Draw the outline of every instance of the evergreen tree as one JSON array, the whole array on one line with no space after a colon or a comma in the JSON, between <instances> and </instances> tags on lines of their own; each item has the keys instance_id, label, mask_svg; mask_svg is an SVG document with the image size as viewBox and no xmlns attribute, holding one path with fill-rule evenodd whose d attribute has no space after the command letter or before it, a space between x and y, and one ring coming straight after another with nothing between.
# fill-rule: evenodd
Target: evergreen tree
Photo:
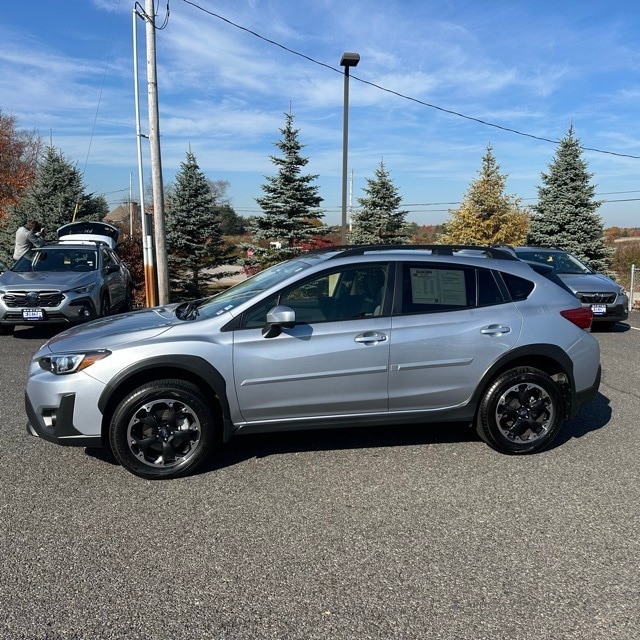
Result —
<instances>
[{"instance_id":1,"label":"evergreen tree","mask_svg":"<svg viewBox=\"0 0 640 640\"><path fill-rule=\"evenodd\" d=\"M253 254L254 261L263 266L284 260L299 253L302 244L312 243L313 239L326 233L327 229L322 223L324 212L318 208L323 199L318 194L319 186L311 184L319 176L308 174L304 176L301 172L309 160L301 155L301 150L305 147L298 140L299 130L293 128L293 114L285 114L286 119L284 128L280 130L282 138L275 144L282 153L281 157L269 156L278 170L276 176L266 176L266 183L260 186L265 195L255 199L263 213L251 219L251 233L256 241L280 243L280 248L273 247L268 249L254 246L248 247Z\"/></svg>"},{"instance_id":2,"label":"evergreen tree","mask_svg":"<svg viewBox=\"0 0 640 640\"><path fill-rule=\"evenodd\" d=\"M352 214L352 230L349 236L349 243L354 244L402 244L408 241L408 232L406 219L408 212L399 209L402 199L382 161L375 171L374 178L367 178L367 187L363 189L366 195L358 200L360 208Z\"/></svg>"},{"instance_id":3,"label":"evergreen tree","mask_svg":"<svg viewBox=\"0 0 640 640\"><path fill-rule=\"evenodd\" d=\"M80 171L63 156L53 145L48 145L38 165L35 179L25 190L18 204L11 208L6 224L0 233L0 242L3 247L13 249L16 229L30 219L36 219L44 229L47 240L51 241L55 240L55 231L61 226L74 220L88 219L101 220L108 212L108 206L104 197L84 193L85 187Z\"/></svg>"},{"instance_id":4,"label":"evergreen tree","mask_svg":"<svg viewBox=\"0 0 640 640\"><path fill-rule=\"evenodd\" d=\"M232 207L226 203L218 207L218 215L220 219L221 227L221 233L226 236L243 235L246 230L246 221L242 216L238 215Z\"/></svg>"},{"instance_id":5,"label":"evergreen tree","mask_svg":"<svg viewBox=\"0 0 640 640\"><path fill-rule=\"evenodd\" d=\"M211 269L223 264L229 251L224 245L220 231L220 223L217 213L218 206L211 191L210 185L197 163L195 156L190 150L186 156L186 162L182 162L168 201L166 226L169 275L172 301L203 297L207 292L207 288L214 279L224 276L221 272L214 274Z\"/></svg>"},{"instance_id":6,"label":"evergreen tree","mask_svg":"<svg viewBox=\"0 0 640 640\"><path fill-rule=\"evenodd\" d=\"M593 174L587 171L587 162L583 159L579 139L574 135L573 124L567 134L560 142L548 172L541 174L543 185L538 187L538 202L534 207L526 243L536 246L556 247L574 254L595 271L606 273L611 262L613 250L607 247L602 220L597 211L602 202L595 200L595 186L590 183Z\"/></svg>"},{"instance_id":7,"label":"evergreen tree","mask_svg":"<svg viewBox=\"0 0 640 640\"><path fill-rule=\"evenodd\" d=\"M516 197L505 194L505 186L507 175L501 173L490 145L482 159L482 166L477 178L470 185L458 210L449 210L451 218L445 225L445 231L441 239L444 243L457 244L484 245L498 243L517 245L523 244L527 228L529 216L527 210L520 207L520 200Z\"/></svg>"}]
</instances>

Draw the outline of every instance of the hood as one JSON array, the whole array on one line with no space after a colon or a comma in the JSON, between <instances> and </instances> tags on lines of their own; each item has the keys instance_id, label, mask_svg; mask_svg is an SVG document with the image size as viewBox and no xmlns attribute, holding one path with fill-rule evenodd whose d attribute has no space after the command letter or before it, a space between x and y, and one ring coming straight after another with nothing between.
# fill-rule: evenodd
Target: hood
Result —
<instances>
[{"instance_id":1,"label":"hood","mask_svg":"<svg viewBox=\"0 0 640 640\"><path fill-rule=\"evenodd\" d=\"M49 340L48 346L52 351L57 353L93 349L108 348L123 344L146 340L154 337L166 331L173 326L181 322L175 318L174 308L178 305L169 305L164 307L151 308L99 319L67 329Z\"/></svg>"},{"instance_id":2,"label":"hood","mask_svg":"<svg viewBox=\"0 0 640 640\"><path fill-rule=\"evenodd\" d=\"M620 285L606 276L599 274L565 274L557 273L558 277L574 292L613 292L618 293L620 289Z\"/></svg>"},{"instance_id":3,"label":"hood","mask_svg":"<svg viewBox=\"0 0 640 640\"><path fill-rule=\"evenodd\" d=\"M49 272L45 271L39 272L24 272L6 271L0 278L0 287L4 288L11 287L18 289L29 289L35 291L54 289L66 290L71 289L89 284L95 280L96 272L72 273L74 272Z\"/></svg>"}]
</instances>

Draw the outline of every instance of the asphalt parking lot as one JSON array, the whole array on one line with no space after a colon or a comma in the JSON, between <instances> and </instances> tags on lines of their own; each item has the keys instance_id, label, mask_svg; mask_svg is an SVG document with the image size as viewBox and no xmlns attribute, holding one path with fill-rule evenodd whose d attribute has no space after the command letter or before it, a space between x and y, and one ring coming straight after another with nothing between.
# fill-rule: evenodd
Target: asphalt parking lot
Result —
<instances>
[{"instance_id":1,"label":"asphalt parking lot","mask_svg":"<svg viewBox=\"0 0 640 640\"><path fill-rule=\"evenodd\" d=\"M152 482L133 477L100 452L58 447L26 435L22 400L28 361L47 333L21 328L12 336L0 336L0 373L3 446L0 450L2 561L0 638L10 640L114 639L139 640L379 639L636 640L640 630L640 426L640 312L634 312L629 322L617 325L614 332L594 332L602 347L603 381L598 399L566 425L553 449L531 457L508 457L492 451L467 428L449 425L250 436L231 442L220 456L197 476L165 482Z\"/></svg>"}]
</instances>

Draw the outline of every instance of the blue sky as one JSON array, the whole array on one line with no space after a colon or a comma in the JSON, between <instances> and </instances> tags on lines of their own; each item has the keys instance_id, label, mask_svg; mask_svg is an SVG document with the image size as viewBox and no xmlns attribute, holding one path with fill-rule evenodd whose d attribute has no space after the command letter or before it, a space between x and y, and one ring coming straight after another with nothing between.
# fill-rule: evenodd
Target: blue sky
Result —
<instances>
[{"instance_id":1,"label":"blue sky","mask_svg":"<svg viewBox=\"0 0 640 640\"><path fill-rule=\"evenodd\" d=\"M167 27L156 34L163 174L170 183L190 146L205 174L213 180L227 180L233 207L243 215L259 213L255 201L265 176L276 173L270 158L290 107L309 163L305 171L316 173L328 224L339 224L341 196L343 77L339 62L343 51L358 51L362 61L350 74L349 173L353 172L353 205L382 159L399 191L410 220L422 224L442 223L476 176L489 143L507 180L507 192L523 198L523 204L534 203L541 174L552 160L556 145L536 138L559 140L572 124L584 147L610 152L584 151L599 197L606 201L599 210L606 226L640 226L640 7L636 0L567 2L539 0L240 0L171 0ZM39 131L83 171L88 192L103 193L113 207L128 198L131 175L135 198L138 184L133 90L132 1L128 0L34 0L28 3L3 2L0 30L0 109L16 117L20 128ZM143 134L146 130L145 25L138 19L139 68ZM528 135L510 132L443 111L451 111ZM145 182L150 180L147 145L144 140ZM164 22L167 0L160 1L158 23ZM292 53L264 39L271 40L322 64Z\"/></svg>"}]
</instances>

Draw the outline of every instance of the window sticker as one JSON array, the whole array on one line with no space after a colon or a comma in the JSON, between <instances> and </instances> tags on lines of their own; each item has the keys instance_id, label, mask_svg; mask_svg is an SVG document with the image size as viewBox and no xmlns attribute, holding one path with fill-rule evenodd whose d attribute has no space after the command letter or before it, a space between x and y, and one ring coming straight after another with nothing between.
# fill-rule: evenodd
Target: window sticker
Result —
<instances>
[{"instance_id":1,"label":"window sticker","mask_svg":"<svg viewBox=\"0 0 640 640\"><path fill-rule=\"evenodd\" d=\"M412 302L416 304L438 304L462 306L466 306L466 296L464 272L460 270L447 270L423 268L410 268L410 274L411 280Z\"/></svg>"}]
</instances>

